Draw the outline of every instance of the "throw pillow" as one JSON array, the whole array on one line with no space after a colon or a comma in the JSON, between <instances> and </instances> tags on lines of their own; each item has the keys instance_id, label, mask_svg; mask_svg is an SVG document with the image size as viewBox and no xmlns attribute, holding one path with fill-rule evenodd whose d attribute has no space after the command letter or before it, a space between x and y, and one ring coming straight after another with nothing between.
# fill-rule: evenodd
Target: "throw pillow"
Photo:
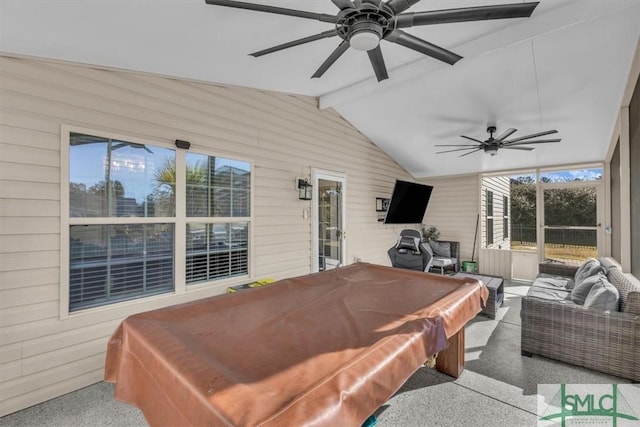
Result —
<instances>
[{"instance_id":1,"label":"throw pillow","mask_svg":"<svg viewBox=\"0 0 640 427\"><path fill-rule=\"evenodd\" d=\"M430 241L429 244L431 247L435 255L448 258L451 257L451 252L450 243L446 242Z\"/></svg>"},{"instance_id":2,"label":"throw pillow","mask_svg":"<svg viewBox=\"0 0 640 427\"><path fill-rule=\"evenodd\" d=\"M595 275L600 272L605 273L604 269L598 260L594 258L589 258L579 267L575 274L574 278L575 286L579 285L583 280L587 278Z\"/></svg>"},{"instance_id":3,"label":"throw pillow","mask_svg":"<svg viewBox=\"0 0 640 427\"><path fill-rule=\"evenodd\" d=\"M571 299L575 304L583 305L593 286L601 281L601 274L598 273L592 276L586 278L579 283L575 283L573 288L571 291Z\"/></svg>"},{"instance_id":4,"label":"throw pillow","mask_svg":"<svg viewBox=\"0 0 640 427\"><path fill-rule=\"evenodd\" d=\"M607 281L604 275L599 274L600 280L591 289L584 303L584 307L588 308L592 308L605 311L618 311L619 305L619 294L617 289L611 283Z\"/></svg>"}]
</instances>

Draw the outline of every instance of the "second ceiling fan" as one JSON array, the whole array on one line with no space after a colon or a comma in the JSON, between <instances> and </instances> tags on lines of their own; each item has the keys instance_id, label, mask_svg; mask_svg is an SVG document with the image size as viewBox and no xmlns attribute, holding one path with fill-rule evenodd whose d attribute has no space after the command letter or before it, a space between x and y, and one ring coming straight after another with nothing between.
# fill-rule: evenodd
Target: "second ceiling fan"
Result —
<instances>
[{"instance_id":1,"label":"second ceiling fan","mask_svg":"<svg viewBox=\"0 0 640 427\"><path fill-rule=\"evenodd\" d=\"M384 40L406 47L451 65L455 64L462 57L448 50L407 33L402 29L417 26L486 20L530 17L539 2L520 3L405 13L412 6L421 0L331 0L339 10L336 15L332 15L259 4L230 0L205 0L207 4L230 7L310 19L334 24L334 28L323 32L252 53L251 56L257 57L314 41L337 36L342 39L339 45L320 66L311 78L321 77L345 52L349 47L367 52L378 81L389 78L379 43Z\"/></svg>"},{"instance_id":2,"label":"second ceiling fan","mask_svg":"<svg viewBox=\"0 0 640 427\"><path fill-rule=\"evenodd\" d=\"M496 132L496 127L491 125L486 129L490 136L487 140L483 141L463 135L460 136L476 143L474 144L436 144L435 147L464 147L454 149L436 152L436 154L463 151L469 151L457 157L463 157L481 150L488 153L492 156L496 156L498 149L507 149L529 151L535 150L533 147L524 147L523 145L561 142L560 138L551 139L533 140L531 139L557 133L557 130L552 130L544 131L512 139L507 139L514 133L518 131L513 128L509 128L499 136L494 138L493 134Z\"/></svg>"}]
</instances>

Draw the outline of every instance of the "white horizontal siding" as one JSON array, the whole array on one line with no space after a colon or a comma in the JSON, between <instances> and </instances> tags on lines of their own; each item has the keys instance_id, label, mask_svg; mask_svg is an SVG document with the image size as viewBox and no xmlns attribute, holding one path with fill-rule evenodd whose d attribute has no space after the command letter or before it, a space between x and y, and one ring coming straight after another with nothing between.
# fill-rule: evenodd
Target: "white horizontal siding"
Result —
<instances>
[{"instance_id":1,"label":"white horizontal siding","mask_svg":"<svg viewBox=\"0 0 640 427\"><path fill-rule=\"evenodd\" d=\"M479 205L479 183L477 174L456 177L433 179L422 179L418 182L434 186L432 193L423 221L427 226L434 225L440 232L440 240L460 241L461 260L471 260ZM474 260L478 259L479 240L475 246Z\"/></svg>"},{"instance_id":2,"label":"white horizontal siding","mask_svg":"<svg viewBox=\"0 0 640 427\"><path fill-rule=\"evenodd\" d=\"M500 276L508 279L512 279L512 251L501 249L483 248L480 250L479 265L479 271L485 274Z\"/></svg>"},{"instance_id":3,"label":"white horizontal siding","mask_svg":"<svg viewBox=\"0 0 640 427\"><path fill-rule=\"evenodd\" d=\"M295 177L309 177L312 167L343 173L347 176L346 227L348 264L356 257L369 262L388 264L386 250L395 242L399 229L376 222L375 197L389 197L396 179L412 180L406 172L332 110L318 110L317 99L248 89L204 84L152 76L34 60L0 57L0 255L0 416L102 380L106 340L121 320L130 314L225 292L226 285L189 289L188 293L162 296L79 314L60 321L59 304L60 244L60 190L60 126L74 126L166 143L179 139L191 141L192 149L254 162L254 202L252 244L253 276L278 279L310 273L311 263L311 220L302 215L312 204L298 200L294 184Z\"/></svg>"}]
</instances>

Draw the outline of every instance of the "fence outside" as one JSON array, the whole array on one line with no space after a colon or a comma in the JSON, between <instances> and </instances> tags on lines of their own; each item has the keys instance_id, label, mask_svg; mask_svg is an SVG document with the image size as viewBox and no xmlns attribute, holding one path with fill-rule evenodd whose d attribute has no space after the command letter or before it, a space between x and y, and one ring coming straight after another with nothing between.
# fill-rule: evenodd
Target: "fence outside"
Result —
<instances>
[{"instance_id":1,"label":"fence outside","mask_svg":"<svg viewBox=\"0 0 640 427\"><path fill-rule=\"evenodd\" d=\"M597 247L597 230L585 229L546 228L545 231L545 246L558 247L572 247L590 249ZM511 224L511 242L516 243L522 246L536 246L537 239L536 234L536 226L517 224Z\"/></svg>"}]
</instances>

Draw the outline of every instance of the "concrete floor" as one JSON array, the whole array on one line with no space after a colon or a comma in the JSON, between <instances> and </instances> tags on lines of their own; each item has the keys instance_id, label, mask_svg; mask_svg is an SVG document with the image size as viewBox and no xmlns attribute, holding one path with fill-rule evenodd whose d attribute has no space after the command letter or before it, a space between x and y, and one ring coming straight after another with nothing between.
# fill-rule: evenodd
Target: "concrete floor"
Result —
<instances>
[{"instance_id":1,"label":"concrete floor","mask_svg":"<svg viewBox=\"0 0 640 427\"><path fill-rule=\"evenodd\" d=\"M420 368L389 401L375 412L379 426L448 426L535 426L537 422L537 384L598 384L629 383L623 379L539 357L528 358L520 356L520 302L528 287L526 282L505 281L505 301L495 320L479 315L466 326L466 369L459 378L455 379L429 368ZM105 383L100 383L13 414L0 419L0 426L147 426L144 417L136 408L113 400L113 385Z\"/></svg>"}]
</instances>

